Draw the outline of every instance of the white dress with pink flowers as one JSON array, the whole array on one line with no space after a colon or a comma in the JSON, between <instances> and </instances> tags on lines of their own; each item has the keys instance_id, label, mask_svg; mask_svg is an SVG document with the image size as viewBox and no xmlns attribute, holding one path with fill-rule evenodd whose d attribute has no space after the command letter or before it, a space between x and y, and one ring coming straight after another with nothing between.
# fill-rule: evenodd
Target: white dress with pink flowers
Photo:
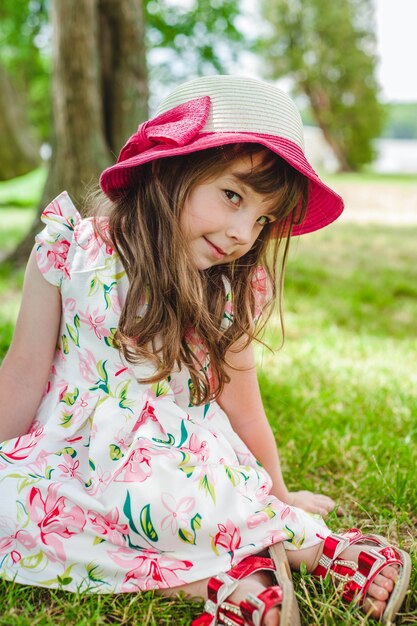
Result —
<instances>
[{"instance_id":1,"label":"white dress with pink flowers","mask_svg":"<svg viewBox=\"0 0 417 626\"><path fill-rule=\"evenodd\" d=\"M137 369L124 362L112 341L128 285L123 267L116 253L96 236L91 219L82 220L66 193L62 193L42 214L46 227L37 238L37 261L46 280L59 287L62 298L62 316L58 345L45 392L29 434L0 444L0 573L4 578L27 584L104 593L173 587L225 571L248 554L256 553L275 542L284 541L290 550L310 546L329 533L322 521L286 505L269 494L270 478L230 426L229 420L216 402L197 407L189 405L189 374L185 369L156 384L139 384ZM266 279L259 273L258 282L261 304ZM225 306L225 324L232 313L230 293ZM188 337L198 351L202 349L195 337Z\"/></svg>"}]
</instances>

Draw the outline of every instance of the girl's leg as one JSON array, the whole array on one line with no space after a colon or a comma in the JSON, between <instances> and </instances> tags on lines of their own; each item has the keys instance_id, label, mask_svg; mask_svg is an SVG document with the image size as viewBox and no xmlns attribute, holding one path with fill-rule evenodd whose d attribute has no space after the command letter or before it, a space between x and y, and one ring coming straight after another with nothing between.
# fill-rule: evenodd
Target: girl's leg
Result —
<instances>
[{"instance_id":1,"label":"girl's leg","mask_svg":"<svg viewBox=\"0 0 417 626\"><path fill-rule=\"evenodd\" d=\"M389 595L393 590L398 570L396 566L389 565L379 574L371 584L368 591L363 605L365 612L369 612L375 618L379 618L384 612ZM312 547L304 550L287 550L287 556L291 569L298 570L303 561L306 565L307 571L312 572L317 565L322 553L323 547L322 542ZM347 548L340 554L338 558L357 562L359 553L363 550L364 546L358 545L352 545Z\"/></svg>"}]
</instances>

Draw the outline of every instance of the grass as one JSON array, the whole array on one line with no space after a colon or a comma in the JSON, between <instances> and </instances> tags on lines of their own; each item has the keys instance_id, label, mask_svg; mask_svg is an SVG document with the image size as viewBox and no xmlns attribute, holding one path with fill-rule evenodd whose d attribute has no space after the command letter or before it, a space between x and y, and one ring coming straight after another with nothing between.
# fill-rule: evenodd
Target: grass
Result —
<instances>
[{"instance_id":1,"label":"grass","mask_svg":"<svg viewBox=\"0 0 417 626\"><path fill-rule=\"evenodd\" d=\"M273 354L258 346L259 378L267 412L277 439L289 488L326 492L337 500L345 510L344 518L331 517L328 522L335 531L355 525L368 532L379 532L410 551L416 566L417 482L415 478L415 460L417 456L417 336L415 329L417 314L417 265L415 261L416 227L394 227L337 224L328 229L295 240L287 272L286 303L286 341L283 349ZM149 591L140 595L88 596L21 586L2 581L0 585L0 626L98 625L107 624L170 625L187 626L201 608L201 604L179 599L162 598ZM304 625L313 626L360 625L375 623L354 608L341 604L328 582L313 581L306 573L294 575ZM5 352L15 320L23 272L11 273L4 267L0 274L0 358ZM402 609L402 624L417 624L417 577L414 572L411 590ZM279 324L273 319L265 339L270 343L279 345ZM15 233L24 226L14 225Z\"/></svg>"}]
</instances>

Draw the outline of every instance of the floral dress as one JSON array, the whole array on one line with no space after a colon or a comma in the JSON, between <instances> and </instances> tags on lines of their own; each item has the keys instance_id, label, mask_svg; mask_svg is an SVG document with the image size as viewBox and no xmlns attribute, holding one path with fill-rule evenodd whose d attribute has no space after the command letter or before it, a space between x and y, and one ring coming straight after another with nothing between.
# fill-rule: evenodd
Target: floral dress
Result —
<instances>
[{"instance_id":1,"label":"floral dress","mask_svg":"<svg viewBox=\"0 0 417 626\"><path fill-rule=\"evenodd\" d=\"M45 209L42 218L47 227L38 235L36 249L38 265L46 280L61 289L62 313L58 344L45 391L29 434L0 443L0 574L6 579L33 585L105 593L174 587L225 571L248 554L256 553L275 542L284 541L289 549L308 548L330 532L321 521L270 496L271 479L232 428L225 413L215 401L199 407L190 406L189 373L185 368L156 384L143 384L137 381L151 370L145 365L133 366L124 361L112 342L129 283L119 256L95 234L92 219L82 220L67 194L63 193ZM209 368L204 348L191 333L188 340ZM258 275L259 307L265 297L265 276ZM233 314L230 293L226 295L225 324Z\"/></svg>"}]
</instances>

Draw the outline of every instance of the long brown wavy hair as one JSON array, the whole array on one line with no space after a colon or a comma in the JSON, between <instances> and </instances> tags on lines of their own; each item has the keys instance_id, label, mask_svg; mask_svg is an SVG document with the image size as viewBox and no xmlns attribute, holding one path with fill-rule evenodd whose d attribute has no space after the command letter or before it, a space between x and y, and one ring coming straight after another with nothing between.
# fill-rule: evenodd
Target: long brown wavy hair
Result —
<instances>
[{"instance_id":1,"label":"long brown wavy hair","mask_svg":"<svg viewBox=\"0 0 417 626\"><path fill-rule=\"evenodd\" d=\"M112 245L120 256L129 280L129 286L115 338L119 349L129 363L148 361L154 365L156 373L140 381L147 383L160 381L185 365L189 370L192 382L191 403L201 404L216 398L229 380L225 368L227 351L243 336L245 345L257 337L278 298L282 329L282 311L283 281L292 227L303 220L308 198L308 180L277 155L257 144L233 144L180 156L157 160L142 166L136 184L113 202L102 196L96 214L108 216L108 236L100 227L101 220L96 220L96 226L101 237ZM248 156L252 161L252 168L238 177L247 185L273 203L269 214L276 218L275 222L265 225L251 249L242 257L228 264L217 265L201 272L193 265L180 224L180 213L193 188L218 176L234 161ZM255 274L260 265L264 268L270 284L270 301L262 316L263 324L254 325L255 301ZM230 283L233 300L233 322L226 329L222 325L225 309L225 280ZM211 373L186 339L191 331L197 335L207 351ZM146 300L147 305L142 315L138 314ZM255 165L252 158L260 154Z\"/></svg>"}]
</instances>

